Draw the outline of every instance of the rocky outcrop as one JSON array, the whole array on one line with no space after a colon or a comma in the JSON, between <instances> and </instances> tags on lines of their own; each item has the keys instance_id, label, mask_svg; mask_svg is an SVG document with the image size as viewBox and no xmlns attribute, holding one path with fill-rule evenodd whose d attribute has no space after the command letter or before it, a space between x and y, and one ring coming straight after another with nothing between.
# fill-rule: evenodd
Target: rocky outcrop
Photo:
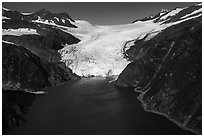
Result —
<instances>
[{"instance_id":1,"label":"rocky outcrop","mask_svg":"<svg viewBox=\"0 0 204 137\"><path fill-rule=\"evenodd\" d=\"M141 102L145 110L152 112L156 112L164 115L178 124L183 127L194 132L194 133L201 134L202 130L202 112L201 114L202 106L202 28L201 17L191 20L169 27L149 41L141 40L135 42L134 46L132 46L126 54L132 62L127 66L119 76L115 84L118 86L129 86L134 87L135 91L142 93L138 98ZM141 51L144 55L140 57L137 56L141 55Z\"/></svg>"}]
</instances>

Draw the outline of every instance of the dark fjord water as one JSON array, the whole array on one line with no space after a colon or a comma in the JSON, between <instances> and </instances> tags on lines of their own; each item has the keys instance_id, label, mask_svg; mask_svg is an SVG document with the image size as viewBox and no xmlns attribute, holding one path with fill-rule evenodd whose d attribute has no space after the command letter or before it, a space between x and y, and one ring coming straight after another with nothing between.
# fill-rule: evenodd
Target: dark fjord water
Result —
<instances>
[{"instance_id":1,"label":"dark fjord water","mask_svg":"<svg viewBox=\"0 0 204 137\"><path fill-rule=\"evenodd\" d=\"M160 116L156 114L145 112L141 106L139 101L136 98L138 94L132 91L133 90L115 88L114 84L109 83L110 79L100 78L87 78L82 80L72 81L67 83L59 86L47 89L49 93L45 95L41 96L37 96L37 99L33 103L26 117L27 118L27 122L20 126L11 129L8 134L67 134L93 134L97 135L108 134L168 134L190 134L190 133L181 129L164 117Z\"/></svg>"}]
</instances>

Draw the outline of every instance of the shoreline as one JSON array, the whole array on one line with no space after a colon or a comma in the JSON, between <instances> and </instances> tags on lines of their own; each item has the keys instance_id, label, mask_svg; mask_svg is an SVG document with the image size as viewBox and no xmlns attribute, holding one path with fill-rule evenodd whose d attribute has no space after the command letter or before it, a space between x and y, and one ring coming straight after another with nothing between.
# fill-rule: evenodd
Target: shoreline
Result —
<instances>
[{"instance_id":1,"label":"shoreline","mask_svg":"<svg viewBox=\"0 0 204 137\"><path fill-rule=\"evenodd\" d=\"M140 93L140 95L136 98L140 101L142 108L143 106L144 111L149 113L153 113L164 117L166 118L177 126L183 129L184 130L192 132L193 134L197 134L195 131L185 126L184 126L179 122L171 118L169 118L167 114L163 113L158 111L152 110L147 109L145 105L146 105L144 101L142 100L144 93L139 92L135 91L138 93Z\"/></svg>"}]
</instances>

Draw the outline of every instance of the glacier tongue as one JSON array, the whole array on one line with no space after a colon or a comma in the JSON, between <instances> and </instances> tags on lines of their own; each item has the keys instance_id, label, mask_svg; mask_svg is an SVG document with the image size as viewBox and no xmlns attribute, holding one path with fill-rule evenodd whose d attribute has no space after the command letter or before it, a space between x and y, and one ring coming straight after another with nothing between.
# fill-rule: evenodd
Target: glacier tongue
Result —
<instances>
[{"instance_id":1,"label":"glacier tongue","mask_svg":"<svg viewBox=\"0 0 204 137\"><path fill-rule=\"evenodd\" d=\"M155 19L151 19L146 21L138 21L132 24L117 25L103 26L94 25L88 22L79 20L72 23L79 28L70 28L62 27L62 31L69 33L73 35L81 40L79 43L71 45L65 45L65 47L59 51L61 54L61 61L66 63L66 66L70 68L75 73L80 76L102 76L119 75L129 62L124 56L123 52L132 46L133 44L124 47L126 42L133 40L138 40L143 38L147 35L145 41L149 40L159 33L162 30L173 25L175 25L184 21L201 16L200 13L199 15L183 19L177 21L172 23L162 24L161 22L157 23L153 23ZM170 12L176 14L182 9L179 9L175 12Z\"/></svg>"},{"instance_id":2,"label":"glacier tongue","mask_svg":"<svg viewBox=\"0 0 204 137\"><path fill-rule=\"evenodd\" d=\"M76 21L75 25L79 28L70 28L66 30L63 30L81 39L81 42L71 45L65 45L65 47L59 51L61 53L62 59L61 61L65 62L68 67L75 73L80 76L102 76L119 75L129 62L128 60L123 57L123 49L125 42L135 39L139 37L143 34L146 34L160 27L160 25L156 24L151 21L143 23L144 22L139 22L132 24L119 25L105 26L101 26L93 25L87 22L83 21Z\"/></svg>"},{"instance_id":3,"label":"glacier tongue","mask_svg":"<svg viewBox=\"0 0 204 137\"><path fill-rule=\"evenodd\" d=\"M67 46L60 51L62 55L62 61L66 62L67 66L72 69L72 71L78 75L83 76L89 76L93 75L96 76L119 75L129 62L123 56L123 49L125 42L134 39L138 37L143 33L147 33L158 27L157 25L151 22L145 24L141 22L136 24L117 25L111 26L93 26L89 24L85 24L85 22L81 22L83 27L79 27L78 29L72 29L70 33L77 36L81 35L82 39L80 43L69 46ZM78 26L79 26L80 22L77 22Z\"/></svg>"}]
</instances>

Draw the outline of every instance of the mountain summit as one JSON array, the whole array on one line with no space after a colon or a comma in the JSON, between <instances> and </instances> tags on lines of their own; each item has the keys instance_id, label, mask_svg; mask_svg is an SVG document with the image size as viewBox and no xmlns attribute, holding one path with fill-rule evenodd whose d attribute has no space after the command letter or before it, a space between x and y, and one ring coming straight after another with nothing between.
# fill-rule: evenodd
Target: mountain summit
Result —
<instances>
[{"instance_id":1,"label":"mountain summit","mask_svg":"<svg viewBox=\"0 0 204 137\"><path fill-rule=\"evenodd\" d=\"M10 10L5 8L2 8L3 18L3 23L8 23L11 21L7 19L16 20L28 21L30 24L33 23L37 22L40 23L42 22L43 23L55 25L59 25L69 27L75 27L75 28L77 27L73 25L74 20L66 13L64 12L58 14L54 14L49 11L45 9L42 9L33 13L21 13L17 11ZM4 24L3 26L5 26Z\"/></svg>"}]
</instances>

